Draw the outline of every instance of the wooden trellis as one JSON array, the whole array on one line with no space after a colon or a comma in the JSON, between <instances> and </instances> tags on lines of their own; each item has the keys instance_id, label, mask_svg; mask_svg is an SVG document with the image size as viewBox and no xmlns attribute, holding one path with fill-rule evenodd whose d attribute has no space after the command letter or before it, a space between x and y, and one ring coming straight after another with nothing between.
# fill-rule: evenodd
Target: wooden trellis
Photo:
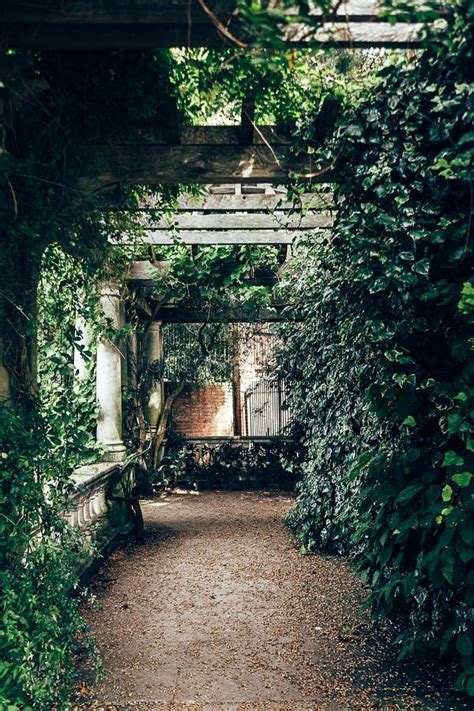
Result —
<instances>
[{"instance_id":1,"label":"wooden trellis","mask_svg":"<svg viewBox=\"0 0 474 711\"><path fill-rule=\"evenodd\" d=\"M100 0L53 0L49 2L29 0L3 0L0 15L0 29L9 46L49 49L154 48L182 46L199 47L220 47L233 45L233 36L243 45L248 41L233 13L235 0L206 0L207 13L198 0L117 0L107 2ZM311 43L324 46L330 41L333 47L376 47L403 48L419 46L418 25L382 22L377 15L381 4L380 0L348 0L334 3L335 11L325 13L323 26L313 26L299 22L289 23L283 30L283 36L289 46L300 47ZM313 14L316 20L321 12L315 8Z\"/></svg>"},{"instance_id":2,"label":"wooden trellis","mask_svg":"<svg viewBox=\"0 0 474 711\"><path fill-rule=\"evenodd\" d=\"M330 165L315 164L309 155L294 157L290 137L282 135L272 127L256 127L253 121L255 106L253 98L246 98L242 105L240 126L178 127L176 106L171 103L161 125L140 132L140 140L108 137L102 142L72 147L68 156L71 186L87 192L120 183L154 184L175 183L253 183L261 181L282 185L292 173L309 183L333 181L337 176ZM235 0L134 0L69 0L3 0L0 6L0 29L4 48L71 50L92 50L124 48L218 47L234 46L235 37L240 48L249 46L251 42L235 13ZM409 49L419 46L419 26L407 23L391 24L378 18L379 0L345 0L334 3L334 12L327 12L318 25L290 21L282 30L288 47L380 47ZM22 101L48 89L48 81L29 70L28 58L10 56L0 63L0 80L16 82L12 95L16 108L20 110ZM313 11L317 21L320 11Z\"/></svg>"}]
</instances>

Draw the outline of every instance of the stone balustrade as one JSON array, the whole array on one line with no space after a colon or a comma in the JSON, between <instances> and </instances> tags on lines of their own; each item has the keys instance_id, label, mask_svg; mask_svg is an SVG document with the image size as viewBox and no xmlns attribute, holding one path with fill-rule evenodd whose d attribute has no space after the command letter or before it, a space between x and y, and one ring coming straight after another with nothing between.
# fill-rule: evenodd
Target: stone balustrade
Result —
<instances>
[{"instance_id":1,"label":"stone balustrade","mask_svg":"<svg viewBox=\"0 0 474 711\"><path fill-rule=\"evenodd\" d=\"M73 475L73 479L76 489L71 498L71 509L66 515L66 519L70 525L84 530L95 524L102 518L107 516L109 506L107 502L107 491L110 487L113 479L117 477L118 469L116 463L104 462L80 467Z\"/></svg>"},{"instance_id":2,"label":"stone balustrade","mask_svg":"<svg viewBox=\"0 0 474 711\"><path fill-rule=\"evenodd\" d=\"M69 511L64 515L70 525L83 531L94 546L95 551L103 552L121 539L126 538L133 529L133 517L128 497L133 475L133 471L122 473L119 466L116 462L99 462L89 465L85 465L76 470L73 476L75 489L70 499Z\"/></svg>"}]
</instances>

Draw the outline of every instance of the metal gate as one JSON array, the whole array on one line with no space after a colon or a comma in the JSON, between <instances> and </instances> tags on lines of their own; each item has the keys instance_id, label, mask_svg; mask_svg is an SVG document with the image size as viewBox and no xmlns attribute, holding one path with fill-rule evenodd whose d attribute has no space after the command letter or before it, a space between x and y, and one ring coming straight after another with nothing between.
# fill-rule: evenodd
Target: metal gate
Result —
<instances>
[{"instance_id":1,"label":"metal gate","mask_svg":"<svg viewBox=\"0 0 474 711\"><path fill-rule=\"evenodd\" d=\"M247 389L244 395L245 403L246 435L252 437L259 437L276 436L285 434L291 419L291 412L287 406L287 390L284 381L278 381L262 378Z\"/></svg>"}]
</instances>

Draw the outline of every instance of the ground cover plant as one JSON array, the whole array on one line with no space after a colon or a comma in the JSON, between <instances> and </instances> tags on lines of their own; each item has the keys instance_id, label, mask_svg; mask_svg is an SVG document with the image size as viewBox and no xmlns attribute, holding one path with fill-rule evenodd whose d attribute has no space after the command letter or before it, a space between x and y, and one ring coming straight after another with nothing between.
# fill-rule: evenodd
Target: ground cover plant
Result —
<instances>
[{"instance_id":1,"label":"ground cover plant","mask_svg":"<svg viewBox=\"0 0 474 711\"><path fill-rule=\"evenodd\" d=\"M456 686L474 696L473 617L474 589L474 478L472 325L474 312L472 270L474 119L473 72L473 5L464 2L426 38L426 49L418 56L396 59L381 70L375 87L362 95L359 105L347 114L326 155L338 155L341 175L334 194L338 211L334 230L302 244L288 292L294 295L294 312L304 319L300 325L284 325L282 335L287 346L282 355L282 373L292 388L292 404L297 420L306 427L307 457L296 503L287 520L304 550L350 551L370 591L374 612L406 621L399 639L400 657L421 652L456 660L461 667Z\"/></svg>"}]
</instances>

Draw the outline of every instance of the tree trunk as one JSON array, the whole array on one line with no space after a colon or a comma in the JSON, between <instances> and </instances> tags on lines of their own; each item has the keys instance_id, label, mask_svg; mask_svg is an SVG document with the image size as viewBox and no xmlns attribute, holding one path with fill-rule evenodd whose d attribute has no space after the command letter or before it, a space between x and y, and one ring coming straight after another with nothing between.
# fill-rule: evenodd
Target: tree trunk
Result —
<instances>
[{"instance_id":1,"label":"tree trunk","mask_svg":"<svg viewBox=\"0 0 474 711\"><path fill-rule=\"evenodd\" d=\"M175 389L167 398L164 405L157 424L152 446L152 466L154 471L158 465L158 459L160 450L166 435L168 421L174 404L177 398L184 389L186 382L182 379Z\"/></svg>"}]
</instances>

